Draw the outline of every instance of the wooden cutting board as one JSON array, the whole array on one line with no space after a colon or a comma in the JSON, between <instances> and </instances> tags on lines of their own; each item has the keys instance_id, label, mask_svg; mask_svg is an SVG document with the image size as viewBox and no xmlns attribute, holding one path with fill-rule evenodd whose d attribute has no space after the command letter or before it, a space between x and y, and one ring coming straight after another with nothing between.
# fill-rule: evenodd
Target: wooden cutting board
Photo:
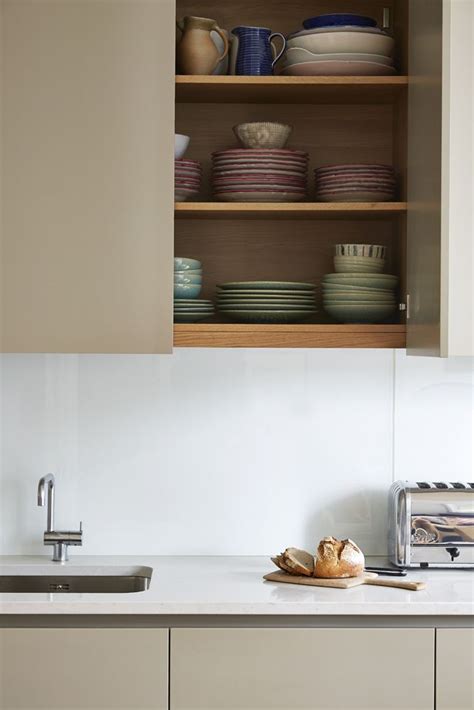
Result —
<instances>
[{"instance_id":1,"label":"wooden cutting board","mask_svg":"<svg viewBox=\"0 0 474 710\"><path fill-rule=\"evenodd\" d=\"M356 577L348 578L336 578L330 579L291 575L283 571L276 571L265 575L264 579L268 581L318 587L328 587L333 588L346 589L366 584L399 588L414 591L419 591L425 588L426 584L422 582L404 581L389 579L380 579L377 573L366 572Z\"/></svg>"}]
</instances>

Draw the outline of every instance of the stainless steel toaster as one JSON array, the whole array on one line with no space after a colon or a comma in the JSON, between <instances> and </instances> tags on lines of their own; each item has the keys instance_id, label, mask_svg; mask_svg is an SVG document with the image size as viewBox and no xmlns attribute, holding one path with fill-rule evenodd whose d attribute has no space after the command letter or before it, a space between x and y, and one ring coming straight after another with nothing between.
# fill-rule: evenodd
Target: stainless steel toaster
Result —
<instances>
[{"instance_id":1,"label":"stainless steel toaster","mask_svg":"<svg viewBox=\"0 0 474 710\"><path fill-rule=\"evenodd\" d=\"M474 567L474 482L431 482L427 481L413 482L399 480L391 485L389 497L389 556L392 563L399 567Z\"/></svg>"}]
</instances>

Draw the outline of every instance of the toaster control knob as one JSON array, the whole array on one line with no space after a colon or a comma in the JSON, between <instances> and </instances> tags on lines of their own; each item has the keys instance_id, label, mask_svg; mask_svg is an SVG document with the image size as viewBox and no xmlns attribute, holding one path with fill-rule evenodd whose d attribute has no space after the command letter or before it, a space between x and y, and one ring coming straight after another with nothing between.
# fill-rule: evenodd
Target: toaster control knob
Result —
<instances>
[{"instance_id":1,"label":"toaster control knob","mask_svg":"<svg viewBox=\"0 0 474 710\"><path fill-rule=\"evenodd\" d=\"M447 547L446 550L451 557L451 561L453 561L460 556L460 552L458 548L456 547Z\"/></svg>"}]
</instances>

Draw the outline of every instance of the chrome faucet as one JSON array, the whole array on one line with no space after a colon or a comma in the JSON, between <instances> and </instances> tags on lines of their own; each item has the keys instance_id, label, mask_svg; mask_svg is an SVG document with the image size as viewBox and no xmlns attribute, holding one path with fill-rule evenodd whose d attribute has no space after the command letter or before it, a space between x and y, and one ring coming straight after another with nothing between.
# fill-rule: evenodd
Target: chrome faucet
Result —
<instances>
[{"instance_id":1,"label":"chrome faucet","mask_svg":"<svg viewBox=\"0 0 474 710\"><path fill-rule=\"evenodd\" d=\"M68 560L68 546L82 546L82 521L78 531L55 531L54 526L55 481L54 474L48 474L41 478L38 485L38 506L43 507L47 501L47 526L44 535L44 545L53 545L53 554L52 561L65 562ZM47 500L45 493L47 489Z\"/></svg>"}]
</instances>

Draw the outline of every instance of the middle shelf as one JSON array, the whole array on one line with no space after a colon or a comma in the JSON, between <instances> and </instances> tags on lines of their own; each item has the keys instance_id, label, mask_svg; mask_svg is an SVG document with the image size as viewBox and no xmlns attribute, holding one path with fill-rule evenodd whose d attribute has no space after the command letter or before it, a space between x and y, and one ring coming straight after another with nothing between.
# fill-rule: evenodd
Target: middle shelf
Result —
<instances>
[{"instance_id":1,"label":"middle shelf","mask_svg":"<svg viewBox=\"0 0 474 710\"><path fill-rule=\"evenodd\" d=\"M359 203L350 202L324 203L244 203L194 202L175 203L175 215L177 219L275 219L279 218L312 220L313 219L371 219L384 218L405 213L407 209L407 202L381 202Z\"/></svg>"}]
</instances>

